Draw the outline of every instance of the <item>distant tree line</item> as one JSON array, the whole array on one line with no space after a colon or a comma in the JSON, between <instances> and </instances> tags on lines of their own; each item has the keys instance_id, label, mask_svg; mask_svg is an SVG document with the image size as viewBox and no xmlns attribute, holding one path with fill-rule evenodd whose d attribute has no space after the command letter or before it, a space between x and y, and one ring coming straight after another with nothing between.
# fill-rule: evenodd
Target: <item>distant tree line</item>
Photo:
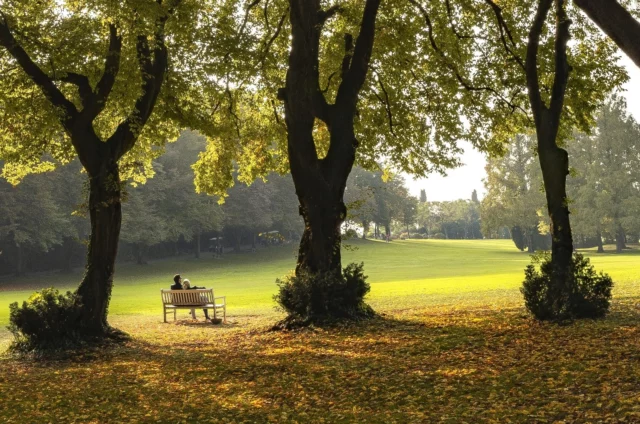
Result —
<instances>
[{"instance_id":1,"label":"distant tree line","mask_svg":"<svg viewBox=\"0 0 640 424\"><path fill-rule=\"evenodd\" d=\"M211 246L239 250L250 245L267 244L266 233L270 231L269 244L287 239L297 241L302 231L302 221L299 216L293 184L289 176L269 175L268 182L258 181L251 185L237 184L231 189L223 204L219 204L216 197L195 193L193 164L205 147L206 139L194 132L185 131L175 143L167 144L165 153L153 162L154 176L144 184L129 185L125 191L119 260L133 260L142 265L150 258L164 257L188 252L198 257ZM22 183L14 187L0 179L0 274L22 274L28 271L62 270L67 271L83 263L90 229L87 214L87 200L86 175L77 161L47 173L27 176Z\"/></svg>"},{"instance_id":2,"label":"distant tree line","mask_svg":"<svg viewBox=\"0 0 640 424\"><path fill-rule=\"evenodd\" d=\"M119 259L144 264L150 259L189 253L197 257L211 248L220 247L230 251L247 250L282 241L299 241L303 228L291 177L271 173L265 182L259 179L249 186L236 181L221 205L218 197L195 193L193 165L206 146L206 139L195 132L185 131L176 142L167 145L164 152L153 163L154 176L142 184L130 184L125 191ZM17 187L0 180L0 274L22 274L28 271L60 270L67 272L83 263L90 228L86 213L87 201L86 175L77 161L51 172L27 176ZM395 174L386 175L382 171L372 172L356 167L348 180L345 199L349 205L348 222L362 238L426 238L463 239L482 238L478 197L474 190L472 199L441 202L428 201L423 189L419 199L411 195L403 178Z\"/></svg>"},{"instance_id":3,"label":"distant tree line","mask_svg":"<svg viewBox=\"0 0 640 424\"><path fill-rule=\"evenodd\" d=\"M362 237L381 238L391 237L396 238L430 238L453 239L473 239L482 238L478 196L474 189L471 194L471 199L439 202L428 201L426 191L422 189L418 199L410 194L403 179L398 175L393 174L387 175L380 171L372 172L355 167L349 178L345 192L345 199L349 206L348 221L362 228Z\"/></svg>"}]
</instances>

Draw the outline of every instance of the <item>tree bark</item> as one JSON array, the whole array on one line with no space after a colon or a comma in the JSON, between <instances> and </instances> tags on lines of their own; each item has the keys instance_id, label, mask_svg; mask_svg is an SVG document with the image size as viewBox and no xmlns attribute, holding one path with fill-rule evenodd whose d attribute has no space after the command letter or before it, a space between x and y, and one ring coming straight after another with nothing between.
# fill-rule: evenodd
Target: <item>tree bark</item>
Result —
<instances>
[{"instance_id":1,"label":"tree bark","mask_svg":"<svg viewBox=\"0 0 640 424\"><path fill-rule=\"evenodd\" d=\"M329 104L320 88L319 69L320 39L324 23L341 9L335 6L323 11L320 0L290 0L291 47L285 88L279 90L278 96L285 104L285 120L288 131L288 154L290 167L305 226L299 249L296 273L341 272L340 237L340 227L346 217L346 208L343 198L346 182L353 165L358 144L353 127L358 96L367 74L374 40L376 19L380 0L366 0L359 35L354 47L352 35L345 34L345 55L342 63L341 82L338 88L334 104ZM330 142L328 152L324 158L319 158L312 132L317 119L323 121L330 133Z\"/></svg>"},{"instance_id":2,"label":"tree bark","mask_svg":"<svg viewBox=\"0 0 640 424\"><path fill-rule=\"evenodd\" d=\"M573 245L566 191L566 178L569 174L568 152L558 146L557 140L566 89L569 76L569 66L567 58L567 47L570 21L566 16L564 0L540 0L529 35L525 68L529 98L536 128L538 155L542 171L549 217L551 221L552 251L552 260L554 285L553 290L558 292L557 297L569 292L566 288L572 261ZM549 106L545 105L541 93L537 67L539 42L549 10L555 2L555 38L554 42L555 58L555 71Z\"/></svg>"},{"instance_id":3,"label":"tree bark","mask_svg":"<svg viewBox=\"0 0 640 424\"><path fill-rule=\"evenodd\" d=\"M547 141L552 136L548 131L548 124L542 127L539 137L543 140L538 142L538 151L543 177L549 215L551 222L550 230L552 238L552 262L559 279L565 282L569 275L573 251L573 244L566 190L566 178L569 174L569 167L568 154L564 149L557 147L554 136L552 144Z\"/></svg>"},{"instance_id":4,"label":"tree bark","mask_svg":"<svg viewBox=\"0 0 640 424\"><path fill-rule=\"evenodd\" d=\"M574 3L585 12L594 23L615 42L622 51L640 68L640 23L621 5L615 0L574 0Z\"/></svg>"},{"instance_id":5,"label":"tree bark","mask_svg":"<svg viewBox=\"0 0 640 424\"><path fill-rule=\"evenodd\" d=\"M77 291L82 306L80 318L82 327L92 333L100 334L108 330L107 315L108 306L111 295L122 218L121 205L121 193L118 164L107 159L97 175L89 175L90 185L89 210L91 225L91 234L88 250L86 270L84 277Z\"/></svg>"},{"instance_id":6,"label":"tree bark","mask_svg":"<svg viewBox=\"0 0 640 424\"><path fill-rule=\"evenodd\" d=\"M600 253L604 253L603 243L602 240L602 236L600 230L598 230L596 235L597 241L597 252Z\"/></svg>"},{"instance_id":7,"label":"tree bark","mask_svg":"<svg viewBox=\"0 0 640 424\"><path fill-rule=\"evenodd\" d=\"M626 235L622 226L618 224L617 226L616 235L616 252L621 254L623 250L627 248L626 243Z\"/></svg>"}]
</instances>

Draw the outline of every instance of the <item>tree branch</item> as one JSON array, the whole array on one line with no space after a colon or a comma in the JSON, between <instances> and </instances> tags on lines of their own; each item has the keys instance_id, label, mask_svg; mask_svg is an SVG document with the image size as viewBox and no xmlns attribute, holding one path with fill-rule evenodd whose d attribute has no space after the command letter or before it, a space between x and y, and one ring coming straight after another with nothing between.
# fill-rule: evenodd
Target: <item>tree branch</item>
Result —
<instances>
[{"instance_id":1,"label":"tree branch","mask_svg":"<svg viewBox=\"0 0 640 424\"><path fill-rule=\"evenodd\" d=\"M353 53L353 36L347 33L344 35L345 47L345 53L342 61L341 70L341 79L344 81L349 71Z\"/></svg>"},{"instance_id":2,"label":"tree branch","mask_svg":"<svg viewBox=\"0 0 640 424\"><path fill-rule=\"evenodd\" d=\"M134 109L124 121L120 123L113 135L109 138L108 143L112 145L116 155L115 159L118 160L131 149L149 118L154 108L163 83L168 65L168 54L165 42L164 28L167 20L182 0L175 0L166 14L159 19L154 36L154 48L152 53L146 36L138 35L136 48L138 62L142 78L142 93L135 103Z\"/></svg>"},{"instance_id":3,"label":"tree branch","mask_svg":"<svg viewBox=\"0 0 640 424\"><path fill-rule=\"evenodd\" d=\"M542 111L546 108L541 99L539 80L538 79L537 60L539 47L539 40L549 11L553 0L539 0L539 5L531 28L529 34L525 67L526 78L529 97L536 126L540 125Z\"/></svg>"},{"instance_id":4,"label":"tree branch","mask_svg":"<svg viewBox=\"0 0 640 424\"><path fill-rule=\"evenodd\" d=\"M564 0L556 0L556 12L555 57L555 75L550 104L551 115L555 125L559 127L559 121L563 106L570 69L567 57L567 44L570 37L569 29L571 22L568 18L565 9Z\"/></svg>"},{"instance_id":5,"label":"tree branch","mask_svg":"<svg viewBox=\"0 0 640 424\"><path fill-rule=\"evenodd\" d=\"M88 77L84 75L72 72L68 72L63 76L51 78L55 81L60 81L72 84L77 86L83 107L87 107L91 100L92 95L92 91L90 83Z\"/></svg>"},{"instance_id":6,"label":"tree branch","mask_svg":"<svg viewBox=\"0 0 640 424\"><path fill-rule=\"evenodd\" d=\"M63 126L68 133L70 132L78 112L74 104L66 98L62 92L56 87L52 79L42 71L42 70L31 58L14 37L10 30L6 15L2 14L0 21L0 44L7 49L7 50L33 82L39 87L45 96L51 103L54 107L62 110L65 114L60 119Z\"/></svg>"},{"instance_id":7,"label":"tree branch","mask_svg":"<svg viewBox=\"0 0 640 424\"><path fill-rule=\"evenodd\" d=\"M455 65L450 62L442 49L438 46L433 33L433 25L426 9L416 0L409 0L413 5L417 7L425 20L425 23L427 27L429 41L432 47L441 58L444 64L454 75L460 84L465 90L470 91L480 92L482 91L491 93L500 101L507 105L513 111L517 109L527 113L521 107L504 97L504 95L494 88L487 86L475 86L464 78Z\"/></svg>"},{"instance_id":8,"label":"tree branch","mask_svg":"<svg viewBox=\"0 0 640 424\"><path fill-rule=\"evenodd\" d=\"M372 70L376 76L377 81L384 95L384 99L376 93L374 92L377 98L384 104L386 113L387 115L390 132L395 137L393 117L388 93L379 74L376 70Z\"/></svg>"},{"instance_id":9,"label":"tree branch","mask_svg":"<svg viewBox=\"0 0 640 424\"><path fill-rule=\"evenodd\" d=\"M343 11L343 7L340 5L335 5L326 10L322 10L319 12L318 21L320 26L323 27L327 20L328 20L336 14Z\"/></svg>"},{"instance_id":10,"label":"tree branch","mask_svg":"<svg viewBox=\"0 0 640 424\"><path fill-rule=\"evenodd\" d=\"M609 36L628 57L632 59L635 64L640 67L640 33L640 24L617 0L574 0L574 3L588 15L590 19L594 21L599 28Z\"/></svg>"},{"instance_id":11,"label":"tree branch","mask_svg":"<svg viewBox=\"0 0 640 424\"><path fill-rule=\"evenodd\" d=\"M498 27L500 32L500 37L503 45L506 51L513 57L523 70L525 70L525 65L522 60L509 45L505 37L505 33L508 38L512 47L515 49L516 45L511 32L502 14L502 9L492 0L484 0L492 9L496 17L498 23Z\"/></svg>"},{"instance_id":12,"label":"tree branch","mask_svg":"<svg viewBox=\"0 0 640 424\"><path fill-rule=\"evenodd\" d=\"M357 39L349 68L338 90L338 94L336 100L336 104L346 104L355 109L358 94L363 85L367 75L375 37L375 25L380 4L380 0L366 0L362 20L360 26L360 32Z\"/></svg>"},{"instance_id":13,"label":"tree branch","mask_svg":"<svg viewBox=\"0 0 640 424\"><path fill-rule=\"evenodd\" d=\"M118 34L115 25L109 24L109 45L104 67L104 71L102 76L96 87L94 102L95 105L90 112L91 118L95 118L103 109L115 83L116 78L119 71L122 45L122 38Z\"/></svg>"}]
</instances>

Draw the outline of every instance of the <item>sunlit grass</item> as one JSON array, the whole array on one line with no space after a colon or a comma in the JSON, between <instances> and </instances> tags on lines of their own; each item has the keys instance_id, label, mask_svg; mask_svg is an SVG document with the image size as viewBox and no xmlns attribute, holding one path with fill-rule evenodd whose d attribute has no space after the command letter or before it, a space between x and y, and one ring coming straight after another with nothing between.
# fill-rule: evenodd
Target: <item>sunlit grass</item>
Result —
<instances>
[{"instance_id":1,"label":"sunlit grass","mask_svg":"<svg viewBox=\"0 0 640 424\"><path fill-rule=\"evenodd\" d=\"M343 262L365 262L365 270L371 284L370 303L377 308L388 309L414 307L426 304L459 304L461 298L476 304L509 303L520 303L519 290L524 268L530 261L529 255L516 250L511 241L501 240L448 241L442 240L410 240L389 242L350 240L343 254ZM295 245L259 250L255 253L229 254L222 259L214 259L206 255L200 260L184 257L152 262L144 267L132 264L118 265L110 309L111 316L124 315L154 315L161 317L160 289L169 287L174 274L179 273L196 285L214 288L216 295L227 295L230 314L263 314L273 312L274 304L272 298L276 291L275 279L284 275L294 267ZM8 303L25 300L35 289L53 286L62 290L73 290L82 276L79 269L75 274L55 274L33 275L24 278L0 280L0 324L3 328L8 323ZM586 252L597 268L609 273L617 284L614 290L614 297L638 296L640 276L640 250L634 250L620 255L613 253L598 254L592 251Z\"/></svg>"}]
</instances>

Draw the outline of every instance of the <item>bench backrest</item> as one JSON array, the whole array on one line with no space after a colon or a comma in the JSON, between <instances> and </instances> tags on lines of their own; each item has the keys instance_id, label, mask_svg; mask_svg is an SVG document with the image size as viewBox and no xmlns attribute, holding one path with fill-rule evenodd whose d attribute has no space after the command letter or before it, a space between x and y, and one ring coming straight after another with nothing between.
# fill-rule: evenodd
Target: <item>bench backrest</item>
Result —
<instances>
[{"instance_id":1,"label":"bench backrest","mask_svg":"<svg viewBox=\"0 0 640 424\"><path fill-rule=\"evenodd\" d=\"M180 305L201 305L213 303L214 298L213 293L213 289L200 289L178 290L168 290L162 289L161 292L162 300L163 304Z\"/></svg>"}]
</instances>

